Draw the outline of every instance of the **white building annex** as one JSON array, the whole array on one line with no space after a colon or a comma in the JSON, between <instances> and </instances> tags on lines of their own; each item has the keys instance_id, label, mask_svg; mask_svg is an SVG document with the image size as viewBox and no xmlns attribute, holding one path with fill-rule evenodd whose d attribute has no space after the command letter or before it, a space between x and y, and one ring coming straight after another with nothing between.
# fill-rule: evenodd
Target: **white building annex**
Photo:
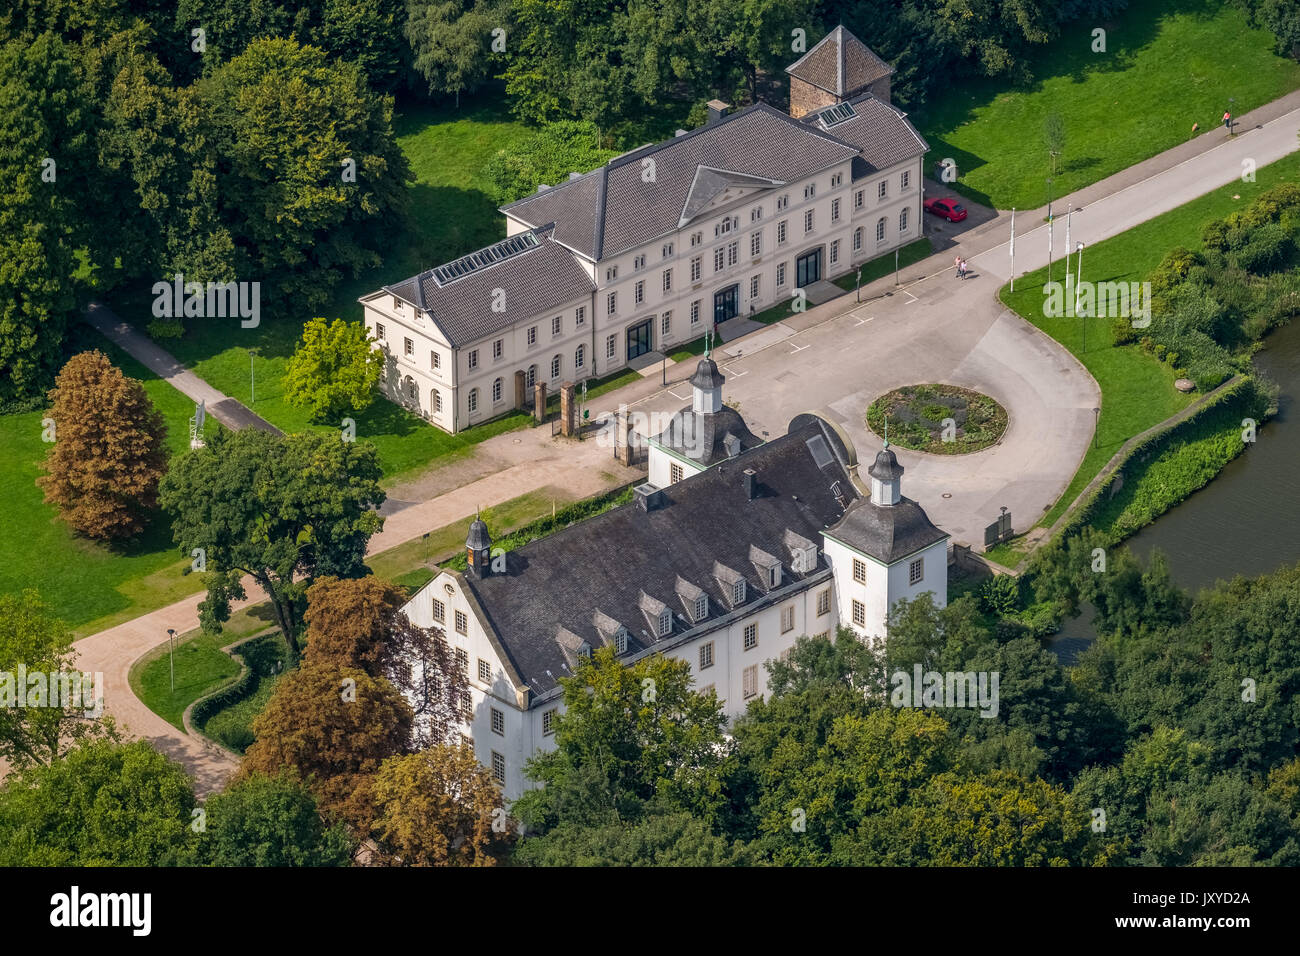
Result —
<instances>
[{"instance_id":1,"label":"white building annex","mask_svg":"<svg viewBox=\"0 0 1300 956\"><path fill-rule=\"evenodd\" d=\"M697 339L715 324L767 309L810 285L854 271L857 266L922 236L922 160L928 144L889 99L890 67L840 26L790 67L792 116L761 102L727 116L728 105L713 101L706 125L619 156L601 167L504 206L508 236L498 243L361 297L367 330L385 357L384 387L388 395L442 428L454 433L529 403L537 382L554 390L563 382L606 376L642 356Z\"/></svg>"},{"instance_id":2,"label":"white building annex","mask_svg":"<svg viewBox=\"0 0 1300 956\"><path fill-rule=\"evenodd\" d=\"M768 688L765 661L782 656L803 635L830 635L842 623L868 641L884 638L889 607L898 600L930 592L939 606L946 604L948 535L930 522L920 505L901 495L902 466L887 445L868 470L869 494L859 487L856 452L840 430L817 416L800 414L783 437L757 443L738 414L720 403L723 375L706 355L693 378L693 401L650 446L650 475L670 473L671 481L638 486L635 501L495 557L485 524L476 520L469 530L467 575L444 569L403 608L414 625L443 629L470 681L461 731L512 800L525 790L524 764L535 751L554 747L554 719L562 707L562 679L595 647L610 646L628 663L657 652L689 663L697 689L715 691L732 719ZM712 436L695 459L675 453L673 434Z\"/></svg>"}]
</instances>

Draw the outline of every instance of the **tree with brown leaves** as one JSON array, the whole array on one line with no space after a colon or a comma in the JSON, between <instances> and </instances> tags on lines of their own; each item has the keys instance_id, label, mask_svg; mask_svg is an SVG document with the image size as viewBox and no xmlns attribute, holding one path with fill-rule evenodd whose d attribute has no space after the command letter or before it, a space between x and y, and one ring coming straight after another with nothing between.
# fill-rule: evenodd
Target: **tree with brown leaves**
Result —
<instances>
[{"instance_id":1,"label":"tree with brown leaves","mask_svg":"<svg viewBox=\"0 0 1300 956\"><path fill-rule=\"evenodd\" d=\"M77 532L94 539L124 539L143 531L149 511L156 507L159 482L166 470L165 424L139 381L126 377L98 350L77 354L64 365L49 396L53 404L54 444L45 462L46 474L36 481L45 490L45 500L60 507L61 515Z\"/></svg>"},{"instance_id":2,"label":"tree with brown leaves","mask_svg":"<svg viewBox=\"0 0 1300 956\"><path fill-rule=\"evenodd\" d=\"M305 662L360 669L375 678L385 678L402 693L414 710L413 749L433 744L451 742L458 727L458 707L468 686L467 675L455 665L444 631L438 628L426 629L413 625L401 610L406 598L401 590L373 576L349 580L330 576L319 578L307 591Z\"/></svg>"},{"instance_id":3,"label":"tree with brown leaves","mask_svg":"<svg viewBox=\"0 0 1300 956\"><path fill-rule=\"evenodd\" d=\"M385 759L373 783L376 817L374 833L390 862L399 866L492 866L504 859L509 847L513 825L507 816L501 791L468 745L435 745L417 753Z\"/></svg>"}]
</instances>

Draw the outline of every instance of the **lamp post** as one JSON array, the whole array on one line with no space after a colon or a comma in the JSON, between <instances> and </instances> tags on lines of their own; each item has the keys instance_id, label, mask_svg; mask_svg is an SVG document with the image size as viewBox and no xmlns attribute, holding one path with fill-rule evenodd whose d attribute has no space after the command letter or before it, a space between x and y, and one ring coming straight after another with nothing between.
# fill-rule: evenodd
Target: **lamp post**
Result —
<instances>
[{"instance_id":1,"label":"lamp post","mask_svg":"<svg viewBox=\"0 0 1300 956\"><path fill-rule=\"evenodd\" d=\"M175 630L169 627L167 631L169 639L169 655L170 691L174 694L174 644Z\"/></svg>"},{"instance_id":2,"label":"lamp post","mask_svg":"<svg viewBox=\"0 0 1300 956\"><path fill-rule=\"evenodd\" d=\"M1085 244L1081 241L1077 243L1077 258L1075 292L1074 310L1077 317L1079 310L1079 293L1081 278L1081 274L1082 252ZM1087 322L1088 316L1081 316L1083 324L1083 353L1087 351L1086 344Z\"/></svg>"},{"instance_id":3,"label":"lamp post","mask_svg":"<svg viewBox=\"0 0 1300 956\"><path fill-rule=\"evenodd\" d=\"M250 360L250 405L255 403L255 383L254 358L257 352L257 348L253 347L248 349Z\"/></svg>"},{"instance_id":4,"label":"lamp post","mask_svg":"<svg viewBox=\"0 0 1300 956\"><path fill-rule=\"evenodd\" d=\"M1050 177L1046 180L1048 196L1047 211L1047 217L1049 229L1049 247L1048 282L1051 282L1053 250L1054 226L1054 219L1052 213L1052 185L1053 181Z\"/></svg>"},{"instance_id":5,"label":"lamp post","mask_svg":"<svg viewBox=\"0 0 1300 956\"><path fill-rule=\"evenodd\" d=\"M860 303L860 290L862 266L860 264L857 268L855 290L855 300Z\"/></svg>"},{"instance_id":6,"label":"lamp post","mask_svg":"<svg viewBox=\"0 0 1300 956\"><path fill-rule=\"evenodd\" d=\"M1099 436L1098 432L1099 428L1099 417L1100 407L1093 407L1094 417L1094 440L1093 444L1094 448L1099 447Z\"/></svg>"}]
</instances>

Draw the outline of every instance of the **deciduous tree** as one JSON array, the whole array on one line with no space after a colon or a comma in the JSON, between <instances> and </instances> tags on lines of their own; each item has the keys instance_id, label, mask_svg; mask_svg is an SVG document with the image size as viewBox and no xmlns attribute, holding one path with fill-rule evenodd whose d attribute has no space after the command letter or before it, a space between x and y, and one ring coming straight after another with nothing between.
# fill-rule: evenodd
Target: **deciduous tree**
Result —
<instances>
[{"instance_id":1,"label":"deciduous tree","mask_svg":"<svg viewBox=\"0 0 1300 956\"><path fill-rule=\"evenodd\" d=\"M382 355L372 347L372 342L364 325L336 319L330 324L318 317L308 321L304 327L301 341L289 362L284 379L285 397L294 406L307 410L314 421L336 423L343 414L364 410L373 403L382 368Z\"/></svg>"}]
</instances>

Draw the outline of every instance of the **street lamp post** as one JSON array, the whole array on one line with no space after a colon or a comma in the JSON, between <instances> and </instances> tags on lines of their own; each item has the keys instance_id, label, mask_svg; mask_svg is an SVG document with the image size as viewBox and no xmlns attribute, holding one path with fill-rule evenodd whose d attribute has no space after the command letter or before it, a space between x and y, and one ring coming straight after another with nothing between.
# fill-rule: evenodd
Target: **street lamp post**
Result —
<instances>
[{"instance_id":1,"label":"street lamp post","mask_svg":"<svg viewBox=\"0 0 1300 956\"><path fill-rule=\"evenodd\" d=\"M1099 436L1098 432L1099 428L1099 417L1100 407L1093 407L1094 417L1094 440L1093 444L1094 448L1099 447Z\"/></svg>"},{"instance_id":2,"label":"street lamp post","mask_svg":"<svg viewBox=\"0 0 1300 956\"><path fill-rule=\"evenodd\" d=\"M862 266L860 264L857 268L855 290L855 300L860 303L860 290Z\"/></svg>"},{"instance_id":3,"label":"street lamp post","mask_svg":"<svg viewBox=\"0 0 1300 956\"><path fill-rule=\"evenodd\" d=\"M169 627L167 631L169 639L169 656L170 690L174 694L174 644L175 630Z\"/></svg>"},{"instance_id":4,"label":"street lamp post","mask_svg":"<svg viewBox=\"0 0 1300 956\"><path fill-rule=\"evenodd\" d=\"M1085 244L1081 241L1077 243L1077 257L1074 310L1077 317L1079 310L1079 292L1081 280L1081 274L1082 252ZM1087 323L1088 316L1081 316L1083 324L1083 352L1087 351L1086 345Z\"/></svg>"},{"instance_id":5,"label":"street lamp post","mask_svg":"<svg viewBox=\"0 0 1300 956\"><path fill-rule=\"evenodd\" d=\"M250 360L250 404L255 404L255 383L254 358L258 350L254 347L248 349Z\"/></svg>"}]
</instances>

